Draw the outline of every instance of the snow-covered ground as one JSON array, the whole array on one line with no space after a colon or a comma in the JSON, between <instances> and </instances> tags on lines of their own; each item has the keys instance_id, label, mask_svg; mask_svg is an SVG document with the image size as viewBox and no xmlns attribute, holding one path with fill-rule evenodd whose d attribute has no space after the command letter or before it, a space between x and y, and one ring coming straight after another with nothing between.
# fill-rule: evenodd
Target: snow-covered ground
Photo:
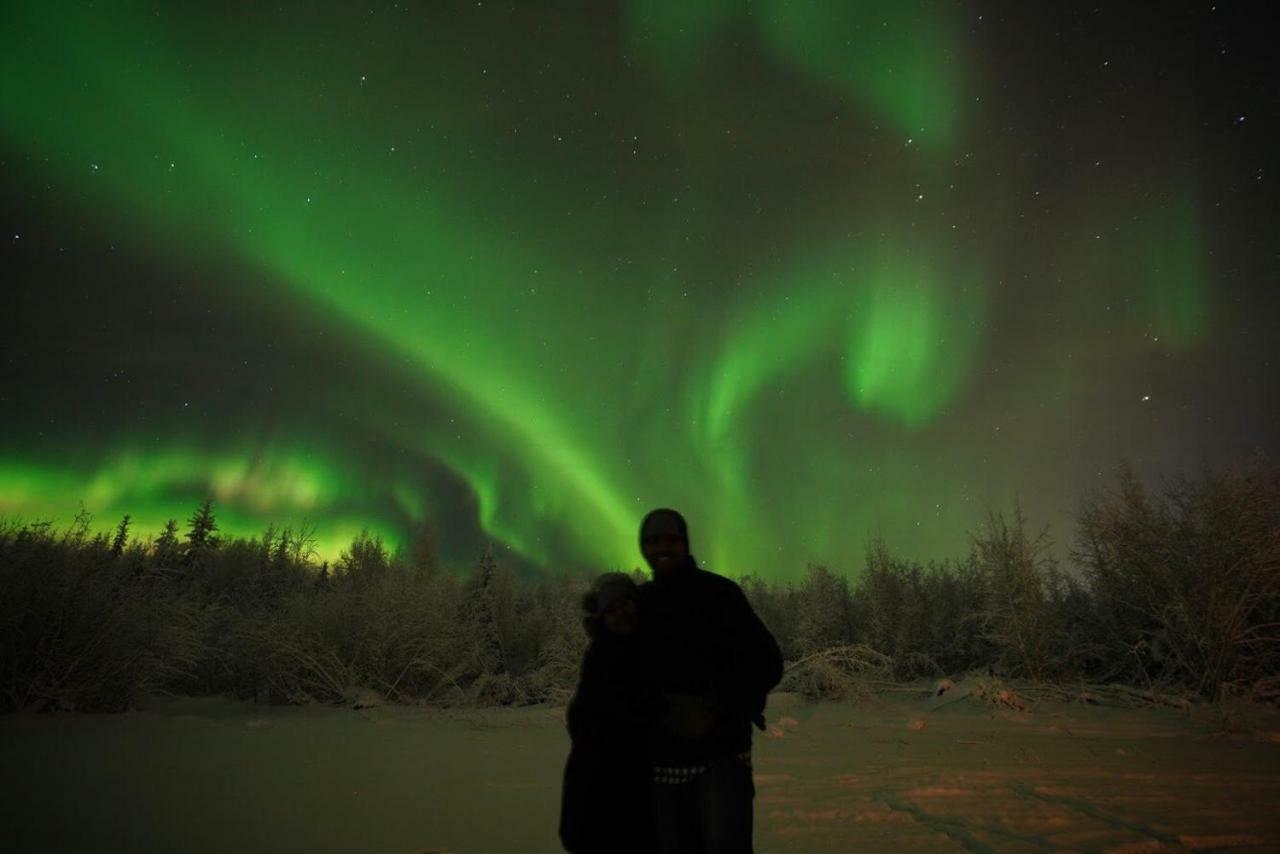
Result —
<instances>
[{"instance_id":1,"label":"snow-covered ground","mask_svg":"<svg viewBox=\"0 0 1280 854\"><path fill-rule=\"evenodd\" d=\"M12 716L0 719L0 776L4 850L28 852L164 851L521 852L557 851L556 826L561 770L568 745L561 709L548 707L464 712L385 707L372 709L268 708L223 700L182 699L120 716ZM769 735L756 738L756 851L1145 851L1199 849L1280 850L1280 722L1271 711L1255 710L1243 732L1221 733L1215 718L1167 709L1116 709L1042 704L1030 712L996 710L974 699L941 704L901 693L853 706L826 703L810 706L784 694L771 699Z\"/></svg>"}]
</instances>

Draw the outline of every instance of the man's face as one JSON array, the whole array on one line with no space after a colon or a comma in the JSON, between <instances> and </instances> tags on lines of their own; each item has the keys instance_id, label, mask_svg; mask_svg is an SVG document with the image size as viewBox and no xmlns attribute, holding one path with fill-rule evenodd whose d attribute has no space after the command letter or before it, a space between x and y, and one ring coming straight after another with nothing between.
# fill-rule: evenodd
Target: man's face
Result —
<instances>
[{"instance_id":1,"label":"man's face","mask_svg":"<svg viewBox=\"0 0 1280 854\"><path fill-rule=\"evenodd\" d=\"M684 558L688 556L688 545L684 537L677 532L651 532L644 535L641 542L642 553L655 575L659 575L681 565Z\"/></svg>"}]
</instances>

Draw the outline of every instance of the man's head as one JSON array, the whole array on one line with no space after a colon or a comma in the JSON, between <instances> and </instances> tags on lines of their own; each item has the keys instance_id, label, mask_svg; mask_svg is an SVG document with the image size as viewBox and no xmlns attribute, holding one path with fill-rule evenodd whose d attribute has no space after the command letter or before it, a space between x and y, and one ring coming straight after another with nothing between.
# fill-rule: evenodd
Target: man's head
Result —
<instances>
[{"instance_id":1,"label":"man's head","mask_svg":"<svg viewBox=\"0 0 1280 854\"><path fill-rule=\"evenodd\" d=\"M640 531L640 545L642 553L656 576L684 567L690 554L687 526L683 517L676 511L665 507L648 512L642 523Z\"/></svg>"}]
</instances>

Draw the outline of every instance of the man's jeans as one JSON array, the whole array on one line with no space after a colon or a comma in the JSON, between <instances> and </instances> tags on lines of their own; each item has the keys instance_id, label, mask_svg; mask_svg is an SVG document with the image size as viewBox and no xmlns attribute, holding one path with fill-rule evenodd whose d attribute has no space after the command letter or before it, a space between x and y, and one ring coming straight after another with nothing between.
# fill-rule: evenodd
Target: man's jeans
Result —
<instances>
[{"instance_id":1,"label":"man's jeans","mask_svg":"<svg viewBox=\"0 0 1280 854\"><path fill-rule=\"evenodd\" d=\"M663 854L751 854L754 786L751 765L736 756L708 762L705 770L686 783L654 783L654 815L660 850Z\"/></svg>"}]
</instances>

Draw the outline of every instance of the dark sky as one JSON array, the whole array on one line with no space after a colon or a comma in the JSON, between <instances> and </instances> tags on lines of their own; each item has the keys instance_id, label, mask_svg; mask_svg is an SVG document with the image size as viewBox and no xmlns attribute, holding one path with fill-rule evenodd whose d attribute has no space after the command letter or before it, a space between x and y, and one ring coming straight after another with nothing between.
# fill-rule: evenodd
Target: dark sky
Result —
<instances>
[{"instance_id":1,"label":"dark sky","mask_svg":"<svg viewBox=\"0 0 1280 854\"><path fill-rule=\"evenodd\" d=\"M792 579L814 561L856 573L869 533L912 558L958 556L984 512L1021 503L1064 542L1081 498L1111 481L1122 457L1152 480L1276 450L1278 289L1274 60L1263 16L1237 4L790 2L785 0L547 4L322 4L16 3L0 31L0 217L5 297L0 319L0 514L66 522L82 500L104 527L129 512L147 534L212 494L229 534L312 520L330 557L364 526L396 543L429 524L449 561L468 561L490 537L527 569L636 565L635 528L647 508L674 505L689 516L695 553L720 572Z\"/></svg>"}]
</instances>

